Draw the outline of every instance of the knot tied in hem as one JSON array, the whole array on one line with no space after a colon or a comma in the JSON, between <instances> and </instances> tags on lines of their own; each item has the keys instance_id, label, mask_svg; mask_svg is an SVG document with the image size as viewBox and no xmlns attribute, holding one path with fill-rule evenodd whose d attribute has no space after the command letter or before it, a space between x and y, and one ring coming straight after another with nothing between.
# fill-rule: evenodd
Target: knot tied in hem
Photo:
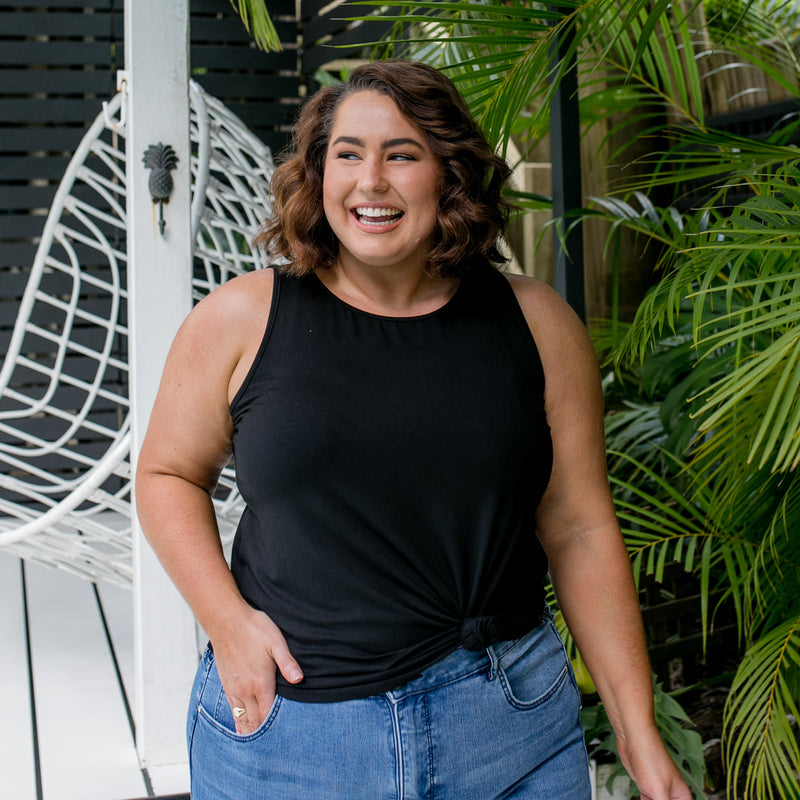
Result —
<instances>
[{"instance_id":1,"label":"knot tied in hem","mask_svg":"<svg viewBox=\"0 0 800 800\"><path fill-rule=\"evenodd\" d=\"M497 640L498 632L498 625L495 617L491 616L465 618L462 622L460 632L460 643L468 651L479 651L487 648Z\"/></svg>"}]
</instances>

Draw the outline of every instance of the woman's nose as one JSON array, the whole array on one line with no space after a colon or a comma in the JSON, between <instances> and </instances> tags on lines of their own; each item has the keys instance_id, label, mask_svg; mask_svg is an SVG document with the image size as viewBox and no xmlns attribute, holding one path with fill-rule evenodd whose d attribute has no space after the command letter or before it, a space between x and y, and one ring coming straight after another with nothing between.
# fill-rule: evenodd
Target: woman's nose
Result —
<instances>
[{"instance_id":1,"label":"woman's nose","mask_svg":"<svg viewBox=\"0 0 800 800\"><path fill-rule=\"evenodd\" d=\"M359 187L364 191L382 191L386 189L388 184L383 164L379 159L365 159L362 166L359 183Z\"/></svg>"}]
</instances>

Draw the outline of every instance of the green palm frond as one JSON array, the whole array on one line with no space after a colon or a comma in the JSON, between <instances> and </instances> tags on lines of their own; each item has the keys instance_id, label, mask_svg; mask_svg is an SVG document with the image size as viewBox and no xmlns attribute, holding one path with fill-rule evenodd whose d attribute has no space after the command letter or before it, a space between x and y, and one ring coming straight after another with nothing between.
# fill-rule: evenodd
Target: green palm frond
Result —
<instances>
[{"instance_id":1,"label":"green palm frond","mask_svg":"<svg viewBox=\"0 0 800 800\"><path fill-rule=\"evenodd\" d=\"M800 796L800 750L796 720L800 719L798 708L798 688L800 684L800 613L767 632L749 648L738 669L724 713L724 751L728 769L729 792L742 780L745 787L744 800L797 800Z\"/></svg>"},{"instance_id":2,"label":"green palm frond","mask_svg":"<svg viewBox=\"0 0 800 800\"><path fill-rule=\"evenodd\" d=\"M750 1L745 9L741 3L721 2L706 3L706 16L710 40L714 49L736 57L728 68L740 68L745 64L751 64L759 68L774 81L793 94L800 95L800 64L797 57L797 43L800 38L800 5L794 0L780 0L768 2L762 0Z\"/></svg>"},{"instance_id":3,"label":"green palm frond","mask_svg":"<svg viewBox=\"0 0 800 800\"><path fill-rule=\"evenodd\" d=\"M783 128L776 130L772 136L764 140L753 139L731 133L689 126L672 126L662 130L673 142L666 150L655 150L638 160L639 165L648 168L638 177L619 181L615 191L635 191L650 192L654 187L674 185L678 182L691 186L694 192L705 191L708 195L706 204L724 203L725 195L739 188L754 193L763 193L770 189L763 184L762 177L797 159L798 148L782 144Z\"/></svg>"},{"instance_id":4,"label":"green palm frond","mask_svg":"<svg viewBox=\"0 0 800 800\"><path fill-rule=\"evenodd\" d=\"M704 116L701 79L694 53L692 34L687 15L681 12L679 5L667 0L650 3L637 2L625 4L597 0L584 4L579 15L581 39L590 45L580 59L585 72L587 67L596 71L602 68L607 77L616 74L622 82L640 87L652 100L685 119L702 126Z\"/></svg>"},{"instance_id":5,"label":"green palm frond","mask_svg":"<svg viewBox=\"0 0 800 800\"><path fill-rule=\"evenodd\" d=\"M231 4L237 11L245 27L259 48L268 51L282 51L282 43L269 14L265 0L230 0Z\"/></svg>"},{"instance_id":6,"label":"green palm frond","mask_svg":"<svg viewBox=\"0 0 800 800\"><path fill-rule=\"evenodd\" d=\"M764 486L764 493L759 503L750 503L750 509L754 515L753 528L761 527L762 535L751 573L743 578L748 590L749 617L747 624L750 630L767 629L778 624L789 616L800 613L800 536L796 535L800 527L800 475L792 474L777 478L773 476Z\"/></svg>"},{"instance_id":7,"label":"green palm frond","mask_svg":"<svg viewBox=\"0 0 800 800\"><path fill-rule=\"evenodd\" d=\"M548 82L552 61L549 49L555 25L564 25L563 16L542 4L535 4L522 0L453 3L443 2L404 2L400 0L387 0L381 8L398 10L405 27L402 40L403 53L445 69L458 86L490 142L504 149L511 129L516 127L516 121L533 105L546 109L548 95L552 90ZM354 20L376 19L375 15L350 18ZM566 1L565 6L575 8L579 3ZM348 5L354 7L367 4L357 2Z\"/></svg>"},{"instance_id":8,"label":"green palm frond","mask_svg":"<svg viewBox=\"0 0 800 800\"><path fill-rule=\"evenodd\" d=\"M548 5L519 0L453 3L386 1L381 8L400 10L405 28L402 39L394 32L395 42L406 54L446 69L463 93L489 140L503 149L521 114L547 115L551 96L571 56L578 59L582 85L588 87L599 74L598 97L585 100L585 108L604 106L613 95L636 97L638 114L654 117L666 107L675 108L678 115L696 122L703 120L701 76L691 56L691 31L686 20L668 0L632 0L624 5L612 0L572 1L560 3L558 12ZM559 40L563 43L562 60L554 64L553 53ZM351 20L381 19L396 20L395 16L353 16ZM349 8L368 4L355 2Z\"/></svg>"}]
</instances>

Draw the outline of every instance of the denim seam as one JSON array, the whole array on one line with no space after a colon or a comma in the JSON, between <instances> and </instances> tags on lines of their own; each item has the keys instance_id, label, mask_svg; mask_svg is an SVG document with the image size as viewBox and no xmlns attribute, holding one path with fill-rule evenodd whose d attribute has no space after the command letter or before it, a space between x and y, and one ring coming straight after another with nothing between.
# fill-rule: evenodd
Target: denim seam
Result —
<instances>
[{"instance_id":1,"label":"denim seam","mask_svg":"<svg viewBox=\"0 0 800 800\"><path fill-rule=\"evenodd\" d=\"M216 731L230 739L236 742L247 743L260 738L270 730L274 722L283 699L279 696L276 696L273 706L267 717L256 730L250 734L242 735L231 731L221 723L206 709L200 704L198 708L198 716L202 716L205 721Z\"/></svg>"},{"instance_id":2,"label":"denim seam","mask_svg":"<svg viewBox=\"0 0 800 800\"><path fill-rule=\"evenodd\" d=\"M398 800L404 800L404 763L402 747L402 741L397 706L399 704L387 695L386 699L388 703L392 722L393 735L395 755L395 775L397 795Z\"/></svg>"},{"instance_id":3,"label":"denim seam","mask_svg":"<svg viewBox=\"0 0 800 800\"><path fill-rule=\"evenodd\" d=\"M443 682L413 690L409 692L404 692L400 697L395 697L392 691L385 693L389 700L392 704L400 702L407 698L413 697L453 685L467 679L486 671L486 665L483 664L468 673L460 674L450 679Z\"/></svg>"},{"instance_id":4,"label":"denim seam","mask_svg":"<svg viewBox=\"0 0 800 800\"><path fill-rule=\"evenodd\" d=\"M427 744L428 754L428 762L429 800L435 800L436 792L436 788L434 780L435 773L434 756L434 751L429 713L428 694L423 699L423 714Z\"/></svg>"},{"instance_id":5,"label":"denim seam","mask_svg":"<svg viewBox=\"0 0 800 800\"><path fill-rule=\"evenodd\" d=\"M209 678L210 672L213 665L213 656L207 651L209 657L204 659L207 663L202 684L197 695L198 699L194 708L194 716L191 728L191 732L188 738L188 750L190 774L192 770L192 747L198 720L202 696Z\"/></svg>"},{"instance_id":6,"label":"denim seam","mask_svg":"<svg viewBox=\"0 0 800 800\"><path fill-rule=\"evenodd\" d=\"M557 677L547 691L532 701L525 702L518 699L513 693L510 682L501 665L498 669L504 693L510 705L519 710L532 710L548 700L561 686L569 674L569 669L566 663Z\"/></svg>"}]
</instances>

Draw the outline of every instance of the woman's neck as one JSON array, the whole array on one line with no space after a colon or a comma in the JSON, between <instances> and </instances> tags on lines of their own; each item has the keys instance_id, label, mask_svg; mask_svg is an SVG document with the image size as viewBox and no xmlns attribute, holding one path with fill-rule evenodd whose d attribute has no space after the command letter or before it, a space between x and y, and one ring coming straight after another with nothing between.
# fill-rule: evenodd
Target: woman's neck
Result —
<instances>
[{"instance_id":1,"label":"woman's neck","mask_svg":"<svg viewBox=\"0 0 800 800\"><path fill-rule=\"evenodd\" d=\"M317 271L317 275L328 290L350 305L370 313L393 316L417 316L435 311L447 303L455 292L459 282L458 278L429 276L424 269L410 268L403 270L395 268L368 268L352 267L337 261L331 268Z\"/></svg>"}]
</instances>

